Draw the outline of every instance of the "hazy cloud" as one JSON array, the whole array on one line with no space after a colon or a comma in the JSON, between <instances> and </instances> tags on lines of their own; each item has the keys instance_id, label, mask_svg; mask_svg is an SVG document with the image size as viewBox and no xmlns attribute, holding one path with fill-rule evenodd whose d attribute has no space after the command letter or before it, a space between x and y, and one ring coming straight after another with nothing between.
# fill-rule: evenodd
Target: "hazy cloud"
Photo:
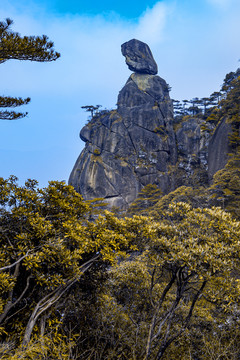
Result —
<instances>
[{"instance_id":1,"label":"hazy cloud","mask_svg":"<svg viewBox=\"0 0 240 360\"><path fill-rule=\"evenodd\" d=\"M231 5L233 5L231 4L235 1L233 0L208 0L209 3L216 6L221 8L224 9Z\"/></svg>"},{"instance_id":2,"label":"hazy cloud","mask_svg":"<svg viewBox=\"0 0 240 360\"><path fill-rule=\"evenodd\" d=\"M31 7L32 17L30 10L21 12L21 8L16 11L13 6L9 5L10 13L6 10L3 17L9 16L14 19L13 30L20 32L22 35L47 34L54 42L56 50L62 54L61 58L53 64L41 64L25 62L17 63L7 63L1 77L2 82L9 85L9 92L12 87L17 91L29 91L29 93L45 91L52 92L53 96L83 91L87 94L101 91L100 95L112 88L118 87L129 73L120 51L120 45L124 42L134 38L144 41L151 45L161 41L166 20L167 6L159 2L151 9L147 9L137 22L122 19L116 14L101 15L92 17L76 15L55 16L42 8L40 12L37 5ZM110 99L105 106L114 100ZM49 79L46 89L46 79Z\"/></svg>"},{"instance_id":3,"label":"hazy cloud","mask_svg":"<svg viewBox=\"0 0 240 360\"><path fill-rule=\"evenodd\" d=\"M148 8L139 19L139 22L135 31L136 37L146 42L153 44L159 43L162 39L164 30L164 27L166 23L168 10L168 6L163 2L157 2L154 7L150 9Z\"/></svg>"},{"instance_id":4,"label":"hazy cloud","mask_svg":"<svg viewBox=\"0 0 240 360\"><path fill-rule=\"evenodd\" d=\"M46 184L46 179L60 178L62 172L61 179L67 179L75 160L84 144L79 140L78 133L88 116L80 107L84 104L100 104L108 108L115 107L118 93L130 74L120 50L120 44L133 38L138 38L150 44L155 44L160 41L166 19L166 7L159 3L149 9L137 20L132 21L121 19L119 15L112 13L105 16L61 15L57 16L33 1L31 5L27 8L17 1L14 7L14 1L2 0L0 4L1 19L8 17L14 19L13 31L17 31L23 35L37 35L46 34L54 42L56 50L61 53L61 58L53 63L44 63L9 61L0 66L1 86L1 93L5 95L20 96L24 97L31 96L32 101L26 108L29 113L28 117L14 124L0 123L0 148L3 152L2 159L6 159L6 164L1 167L1 175L6 177L10 174L15 174L21 178L31 177L31 173L34 168L33 176ZM61 160L52 162L51 158L57 158L61 153ZM9 152L9 159L5 152ZM22 156L17 156L19 151ZM50 155L46 157L48 150Z\"/></svg>"}]
</instances>

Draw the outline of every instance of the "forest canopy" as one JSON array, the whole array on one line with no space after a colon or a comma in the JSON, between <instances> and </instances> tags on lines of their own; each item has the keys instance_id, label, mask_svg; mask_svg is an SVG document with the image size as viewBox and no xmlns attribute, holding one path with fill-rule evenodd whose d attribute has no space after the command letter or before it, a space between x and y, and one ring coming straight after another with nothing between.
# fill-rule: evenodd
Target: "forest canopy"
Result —
<instances>
[{"instance_id":1,"label":"forest canopy","mask_svg":"<svg viewBox=\"0 0 240 360\"><path fill-rule=\"evenodd\" d=\"M48 188L38 189L36 181L28 180L24 186L19 186L15 177L0 180L0 236L1 245L0 260L1 294L0 302L1 310L0 322L2 342L0 352L3 359L16 359L20 356L27 359L55 359L60 357L75 359L116 359L120 357L131 359L162 359L166 355L173 359L183 359L186 353L195 342L200 344L216 332L216 326L226 326L226 341L231 338L233 352L235 344L232 326L228 325L227 319L231 318L231 324L238 324L238 317L235 321L240 292L239 273L240 245L240 223L228 213L219 208L194 208L185 202L171 203L160 213L158 207L158 218L147 216L120 217L104 210L94 202L85 201L72 187L60 182L50 182Z\"/></svg>"}]
</instances>

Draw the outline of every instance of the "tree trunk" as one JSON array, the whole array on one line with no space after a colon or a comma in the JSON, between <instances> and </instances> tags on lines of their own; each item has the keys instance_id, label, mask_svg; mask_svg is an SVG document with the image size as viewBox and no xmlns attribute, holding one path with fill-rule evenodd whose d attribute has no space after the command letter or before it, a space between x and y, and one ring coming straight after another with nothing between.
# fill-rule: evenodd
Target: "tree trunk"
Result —
<instances>
[{"instance_id":1,"label":"tree trunk","mask_svg":"<svg viewBox=\"0 0 240 360\"><path fill-rule=\"evenodd\" d=\"M22 346L26 347L30 341L31 335L34 327L39 316L59 300L63 295L73 284L79 280L79 278L76 279L68 280L65 284L60 286L49 294L42 298L36 305L27 324L23 339ZM99 254L96 254L90 260L81 266L81 269L82 273L86 272L100 256Z\"/></svg>"}]
</instances>

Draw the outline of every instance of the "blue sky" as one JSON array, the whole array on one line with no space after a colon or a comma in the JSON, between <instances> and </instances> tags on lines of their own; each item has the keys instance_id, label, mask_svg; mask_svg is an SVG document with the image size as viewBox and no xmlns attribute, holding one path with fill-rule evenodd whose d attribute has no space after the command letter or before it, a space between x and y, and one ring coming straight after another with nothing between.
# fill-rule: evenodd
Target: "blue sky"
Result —
<instances>
[{"instance_id":1,"label":"blue sky","mask_svg":"<svg viewBox=\"0 0 240 360\"><path fill-rule=\"evenodd\" d=\"M136 38L145 42L150 46L159 68L159 76L163 77L172 88L171 97L180 100L208 96L214 91L219 90L226 73L236 70L239 65L240 51L239 39L240 29L240 0L207 0L119 1L115 2L108 0L97 1L57 0L0 0L0 19L8 17L14 20L13 30L17 31L23 35L47 35L54 41L56 50L62 53L58 61L50 63L42 63L10 61L0 65L1 95L31 97L31 102L24 110L29 112L28 117L17 121L0 121L0 176L7 177L12 174L18 176L22 184L27 178L34 178L38 180L41 187L46 186L49 180L63 180L67 181L72 168L84 144L79 138L79 132L86 122L88 115L81 109L81 105L100 104L105 108L114 108L117 100L118 93L131 73L128 69L119 48L123 42Z\"/></svg>"}]
</instances>

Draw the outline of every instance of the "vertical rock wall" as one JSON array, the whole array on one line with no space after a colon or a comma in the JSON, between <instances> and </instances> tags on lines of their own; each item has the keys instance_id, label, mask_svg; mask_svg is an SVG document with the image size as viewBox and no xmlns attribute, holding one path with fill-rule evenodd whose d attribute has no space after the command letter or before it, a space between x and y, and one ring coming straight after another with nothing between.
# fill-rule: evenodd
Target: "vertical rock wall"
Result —
<instances>
[{"instance_id":1,"label":"vertical rock wall","mask_svg":"<svg viewBox=\"0 0 240 360\"><path fill-rule=\"evenodd\" d=\"M175 137L172 124L173 116L173 110L166 81L154 74L157 70L156 64L147 45L136 40L133 40L122 45L123 53L127 52L126 63L131 63L130 68L135 71L130 77L118 96L117 109L106 113L96 115L80 132L80 137L86 144L76 163L70 176L69 183L87 199L102 197L112 206L117 206L125 209L136 197L141 188L149 183L157 184L165 193L173 189L167 166L176 164L177 154ZM140 52L137 57L135 53L137 47ZM131 60L135 55L135 62Z\"/></svg>"},{"instance_id":2,"label":"vertical rock wall","mask_svg":"<svg viewBox=\"0 0 240 360\"><path fill-rule=\"evenodd\" d=\"M167 83L161 77L157 76L157 65L148 46L140 41L134 39L122 44L122 52L125 57L127 66L133 72L120 92L118 98L116 110L101 112L95 115L87 125L80 131L80 137L85 143L85 147L78 158L68 181L85 199L104 198L110 207L115 206L125 209L132 203L142 188L148 184L156 184L165 194L182 185L193 186L208 185L216 171L224 167L227 161L228 145L228 137L232 127L223 120L215 130L213 125L200 118L186 116L180 123L173 124L173 109Z\"/></svg>"}]
</instances>

